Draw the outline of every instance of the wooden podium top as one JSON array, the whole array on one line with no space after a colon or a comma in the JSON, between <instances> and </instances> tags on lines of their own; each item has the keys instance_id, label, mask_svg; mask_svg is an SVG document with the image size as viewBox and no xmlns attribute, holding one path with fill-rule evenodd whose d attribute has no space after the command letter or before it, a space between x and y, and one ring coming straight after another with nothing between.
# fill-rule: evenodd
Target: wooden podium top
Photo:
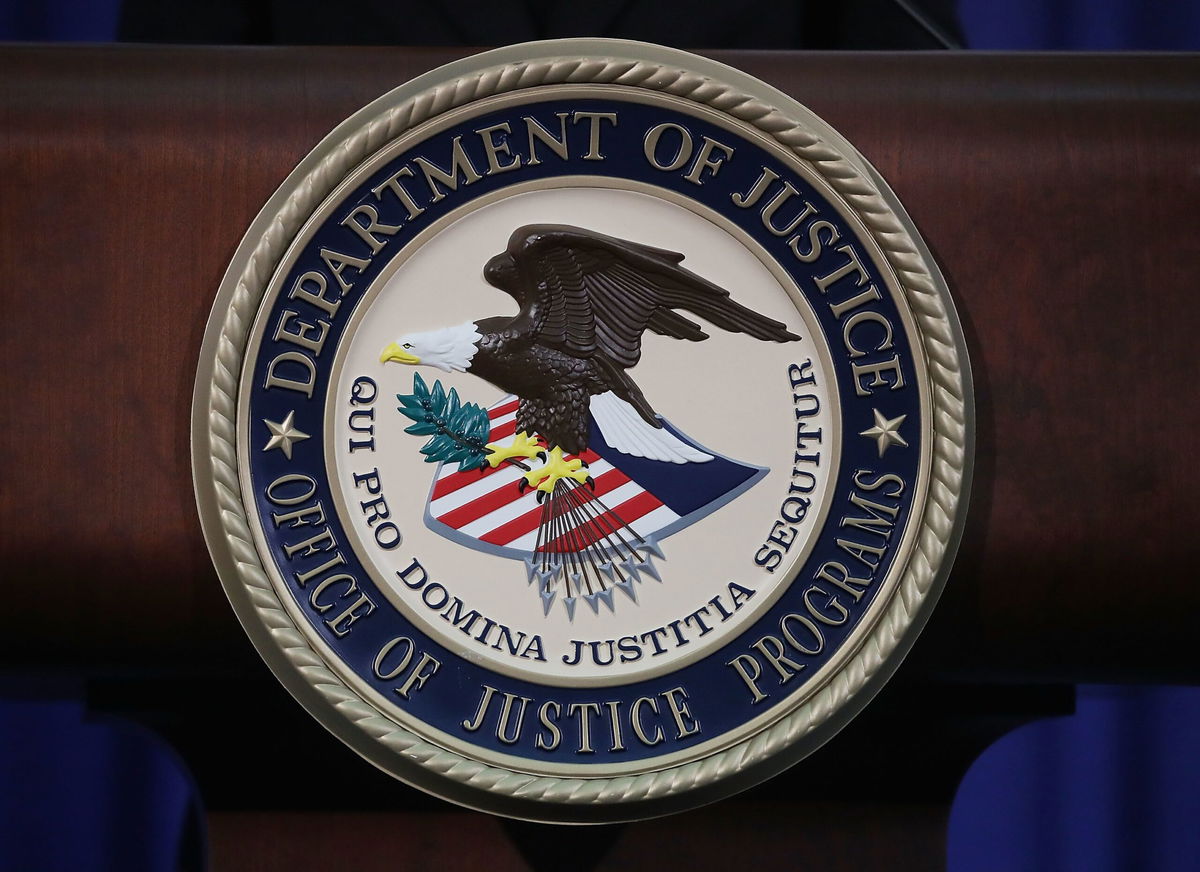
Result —
<instances>
[{"instance_id":1,"label":"wooden podium top","mask_svg":"<svg viewBox=\"0 0 1200 872\"><path fill-rule=\"evenodd\" d=\"M830 122L873 162L900 196L948 277L967 334L978 403L976 475L966 534L942 603L913 655L918 670L940 676L1042 680L1197 680L1200 664L1190 652L1200 594L1196 578L1200 366L1193 357L1200 315L1193 271L1200 263L1200 57L722 53L722 59L786 91ZM189 406L201 336L222 273L251 218L299 159L344 116L407 79L465 53L461 50L10 46L0 49L0 258L4 268L0 355L0 547L9 620L2 636L4 663L11 665L201 664L249 650L210 564L196 514L189 463Z\"/></svg>"}]
</instances>

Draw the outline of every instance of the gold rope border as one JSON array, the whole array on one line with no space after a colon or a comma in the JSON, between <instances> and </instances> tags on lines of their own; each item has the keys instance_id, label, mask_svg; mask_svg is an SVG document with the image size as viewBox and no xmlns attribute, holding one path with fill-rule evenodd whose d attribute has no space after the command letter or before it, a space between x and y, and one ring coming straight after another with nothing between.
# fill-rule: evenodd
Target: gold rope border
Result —
<instances>
[{"instance_id":1,"label":"gold rope border","mask_svg":"<svg viewBox=\"0 0 1200 872\"><path fill-rule=\"evenodd\" d=\"M239 279L220 334L207 408L208 434L221 526L241 580L264 628L300 675L352 725L389 750L464 785L523 800L576 804L637 802L669 796L720 781L785 750L829 718L863 688L898 645L933 583L950 541L963 488L968 437L963 372L952 324L935 280L909 234L870 179L820 137L770 105L707 76L669 65L643 61L579 56L503 64L433 87L391 108L340 143L300 182L262 235ZM870 229L901 282L921 334L932 382L933 436L931 483L919 534L899 586L874 630L847 664L811 698L763 732L705 758L662 770L624 777L569 778L541 776L490 766L430 743L392 721L344 685L306 641L279 601L257 553L241 499L236 447L238 381L249 330L268 283L284 252L309 216L348 172L395 137L430 118L485 97L546 85L575 83L624 85L675 95L719 110L761 130L808 162L844 199Z\"/></svg>"}]
</instances>

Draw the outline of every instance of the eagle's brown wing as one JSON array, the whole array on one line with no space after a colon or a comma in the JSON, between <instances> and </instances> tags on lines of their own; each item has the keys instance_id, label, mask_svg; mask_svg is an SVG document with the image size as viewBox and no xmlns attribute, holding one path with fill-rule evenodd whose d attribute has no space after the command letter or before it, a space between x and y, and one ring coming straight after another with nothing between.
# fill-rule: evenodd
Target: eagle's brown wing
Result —
<instances>
[{"instance_id":1,"label":"eagle's brown wing","mask_svg":"<svg viewBox=\"0 0 1200 872\"><path fill-rule=\"evenodd\" d=\"M761 315L730 299L729 292L680 266L683 255L565 225L525 225L514 232L507 247L524 286L537 292L529 295L528 320L533 340L585 357L599 353L622 369L634 366L640 358L642 334L647 330L680 339L699 341L708 337L699 325L675 310L687 311L722 329L747 334L761 340L781 342L798 339L783 324Z\"/></svg>"},{"instance_id":2,"label":"eagle's brown wing","mask_svg":"<svg viewBox=\"0 0 1200 872\"><path fill-rule=\"evenodd\" d=\"M697 342L708 337L698 324L676 310L686 311L728 331L747 334L761 340L781 342L799 339L783 324L763 316L730 299L729 292L680 266L684 255L566 225L524 225L511 234L506 253L493 258L484 274L489 282L511 294L522 307L508 327L527 341L592 361L596 375L620 398L634 405L645 420L656 427L661 426L656 415L626 370L639 362L644 331Z\"/></svg>"}]
</instances>

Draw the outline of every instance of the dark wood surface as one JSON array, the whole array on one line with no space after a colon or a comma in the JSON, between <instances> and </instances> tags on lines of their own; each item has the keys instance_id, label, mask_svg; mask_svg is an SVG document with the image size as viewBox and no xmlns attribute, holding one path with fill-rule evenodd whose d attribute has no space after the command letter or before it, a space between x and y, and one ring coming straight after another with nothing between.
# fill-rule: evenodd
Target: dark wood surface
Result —
<instances>
[{"instance_id":1,"label":"dark wood surface","mask_svg":"<svg viewBox=\"0 0 1200 872\"><path fill-rule=\"evenodd\" d=\"M790 55L750 53L718 56L799 98L847 136L892 184L943 266L965 324L978 398L978 457L968 529L947 593L907 669L932 677L1018 680L1196 680L1200 666L1191 648L1200 601L1196 572L1199 475L1193 458L1200 429L1197 267L1200 263L1200 58L1174 56ZM211 568L196 516L189 467L189 404L201 336L221 275L249 221L290 169L333 126L376 95L461 53L391 49L223 49L119 47L0 48L0 563L7 614L0 653L4 666L215 665L253 658Z\"/></svg>"},{"instance_id":2,"label":"dark wood surface","mask_svg":"<svg viewBox=\"0 0 1200 872\"><path fill-rule=\"evenodd\" d=\"M807 869L823 872L857 872L886 869L890 872L930 872L941 865L945 808L920 804L901 807L867 804L800 805L725 804L666 819L604 828L551 828L512 824L476 815L468 824L464 815L451 813L405 814L217 813L208 816L213 872L287 872L341 868L351 857L353 872L423 872L433 869L502 872L557 872L567 869L582 872L660 872L664 870Z\"/></svg>"}]
</instances>

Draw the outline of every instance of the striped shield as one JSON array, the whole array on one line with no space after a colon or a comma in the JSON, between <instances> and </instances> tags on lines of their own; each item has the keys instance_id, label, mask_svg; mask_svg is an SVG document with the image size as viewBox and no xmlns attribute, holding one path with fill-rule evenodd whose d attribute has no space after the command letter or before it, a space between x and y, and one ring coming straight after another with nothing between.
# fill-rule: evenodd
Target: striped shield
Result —
<instances>
[{"instance_id":1,"label":"striped shield","mask_svg":"<svg viewBox=\"0 0 1200 872\"><path fill-rule=\"evenodd\" d=\"M608 529L631 528L641 540L653 544L701 519L745 492L769 470L725 458L694 442L663 419L662 423L679 439L713 457L705 462L673 463L632 456L608 446L593 417L587 450L578 456L587 463L595 487L581 489L585 500L593 500L598 508L575 515L576 520L556 529L552 538L538 532L544 514L533 490L520 491L521 469L508 464L463 472L454 463L437 466L426 508L426 523L433 531L470 548L528 562L539 553L568 551L599 540ZM491 443L511 444L516 432L517 398L508 396L488 409Z\"/></svg>"}]
</instances>

